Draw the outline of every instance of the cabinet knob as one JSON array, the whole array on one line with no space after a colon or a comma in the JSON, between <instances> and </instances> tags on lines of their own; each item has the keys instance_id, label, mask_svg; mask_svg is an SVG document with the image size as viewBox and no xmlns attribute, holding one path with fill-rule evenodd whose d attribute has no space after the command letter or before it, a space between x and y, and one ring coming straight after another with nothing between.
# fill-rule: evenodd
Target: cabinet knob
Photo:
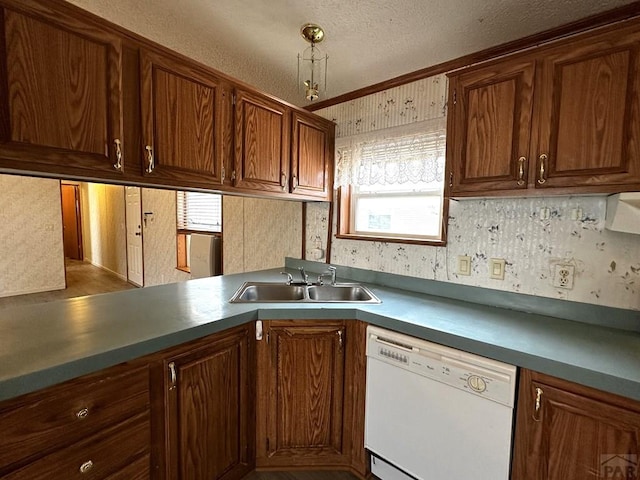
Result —
<instances>
[{"instance_id":1,"label":"cabinet knob","mask_svg":"<svg viewBox=\"0 0 640 480\"><path fill-rule=\"evenodd\" d=\"M77 412L76 411L76 415L77 419L84 419L88 417L89 413L89 412L88 408L83 408Z\"/></svg>"},{"instance_id":2,"label":"cabinet knob","mask_svg":"<svg viewBox=\"0 0 640 480\"><path fill-rule=\"evenodd\" d=\"M541 185L545 183L546 181L546 172L545 170L548 157L546 154L542 154L539 158L540 163L539 172L539 177L537 181L537 183Z\"/></svg>"},{"instance_id":3,"label":"cabinet knob","mask_svg":"<svg viewBox=\"0 0 640 480\"><path fill-rule=\"evenodd\" d=\"M84 462L79 468L80 473L84 474L89 472L93 467L94 465L92 461L91 460L87 460L89 461Z\"/></svg>"},{"instance_id":4,"label":"cabinet knob","mask_svg":"<svg viewBox=\"0 0 640 480\"><path fill-rule=\"evenodd\" d=\"M122 153L121 142L118 138L114 140L115 153L116 161L113 165L114 169L120 172L122 171Z\"/></svg>"},{"instance_id":5,"label":"cabinet knob","mask_svg":"<svg viewBox=\"0 0 640 480\"><path fill-rule=\"evenodd\" d=\"M151 173L152 173L155 167L154 161L153 148L148 145L144 147L146 152L147 158L147 162L146 173L150 174Z\"/></svg>"},{"instance_id":6,"label":"cabinet knob","mask_svg":"<svg viewBox=\"0 0 640 480\"><path fill-rule=\"evenodd\" d=\"M518 173L517 186L521 186L525 184L525 169L526 157L522 156L518 159Z\"/></svg>"}]
</instances>

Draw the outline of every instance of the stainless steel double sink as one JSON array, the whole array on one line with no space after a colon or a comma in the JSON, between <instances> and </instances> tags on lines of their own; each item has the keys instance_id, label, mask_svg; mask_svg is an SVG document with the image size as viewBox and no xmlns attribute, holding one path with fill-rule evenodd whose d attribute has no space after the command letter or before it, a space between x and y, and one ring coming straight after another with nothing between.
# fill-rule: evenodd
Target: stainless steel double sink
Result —
<instances>
[{"instance_id":1,"label":"stainless steel double sink","mask_svg":"<svg viewBox=\"0 0 640 480\"><path fill-rule=\"evenodd\" d=\"M341 283L333 285L319 285L289 284L266 282L246 282L238 289L230 300L231 303L277 303L288 302L311 303L382 303L367 287L358 284L348 283Z\"/></svg>"}]
</instances>

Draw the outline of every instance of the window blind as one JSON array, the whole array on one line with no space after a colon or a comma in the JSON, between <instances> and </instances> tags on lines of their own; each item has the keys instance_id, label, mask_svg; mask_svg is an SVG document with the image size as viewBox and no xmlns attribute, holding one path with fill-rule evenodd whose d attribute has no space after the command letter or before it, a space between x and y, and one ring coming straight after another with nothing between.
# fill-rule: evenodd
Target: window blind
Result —
<instances>
[{"instance_id":1,"label":"window blind","mask_svg":"<svg viewBox=\"0 0 640 480\"><path fill-rule=\"evenodd\" d=\"M176 200L177 220L177 229L187 231L216 233L221 232L222 222L222 216L221 195L197 192L192 192L178 191Z\"/></svg>"}]
</instances>

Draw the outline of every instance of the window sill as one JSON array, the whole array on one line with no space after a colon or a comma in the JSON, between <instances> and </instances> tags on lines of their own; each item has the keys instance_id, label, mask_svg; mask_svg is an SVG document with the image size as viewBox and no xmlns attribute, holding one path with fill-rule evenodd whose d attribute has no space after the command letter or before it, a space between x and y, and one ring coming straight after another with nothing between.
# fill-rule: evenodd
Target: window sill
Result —
<instances>
[{"instance_id":1,"label":"window sill","mask_svg":"<svg viewBox=\"0 0 640 480\"><path fill-rule=\"evenodd\" d=\"M337 234L336 238L342 239L355 240L370 241L392 243L411 244L415 245L438 246L446 246L446 240L425 240L413 238L391 237L372 236L348 234Z\"/></svg>"}]
</instances>

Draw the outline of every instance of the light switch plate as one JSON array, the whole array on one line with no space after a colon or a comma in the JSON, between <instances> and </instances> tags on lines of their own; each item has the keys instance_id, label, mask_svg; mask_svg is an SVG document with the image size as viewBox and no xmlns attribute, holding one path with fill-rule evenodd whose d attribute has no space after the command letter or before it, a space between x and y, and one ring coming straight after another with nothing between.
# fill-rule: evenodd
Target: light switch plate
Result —
<instances>
[{"instance_id":1,"label":"light switch plate","mask_svg":"<svg viewBox=\"0 0 640 480\"><path fill-rule=\"evenodd\" d=\"M500 280L504 280L505 272L505 260L500 258L491 258L489 264L490 278Z\"/></svg>"},{"instance_id":2,"label":"light switch plate","mask_svg":"<svg viewBox=\"0 0 640 480\"><path fill-rule=\"evenodd\" d=\"M458 255L458 274L461 275L469 276L471 273L471 257L469 256L464 256L460 255L459 257Z\"/></svg>"}]
</instances>

